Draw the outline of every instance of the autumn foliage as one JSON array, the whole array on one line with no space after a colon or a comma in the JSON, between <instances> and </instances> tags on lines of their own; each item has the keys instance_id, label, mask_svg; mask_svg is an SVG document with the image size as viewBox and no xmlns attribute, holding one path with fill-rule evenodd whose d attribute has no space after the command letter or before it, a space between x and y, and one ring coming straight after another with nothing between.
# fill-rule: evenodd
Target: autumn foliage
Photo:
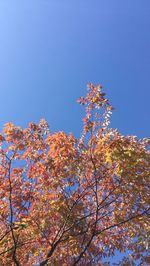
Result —
<instances>
[{"instance_id":1,"label":"autumn foliage","mask_svg":"<svg viewBox=\"0 0 150 266\"><path fill-rule=\"evenodd\" d=\"M116 251L125 252L125 257L118 265L150 265L150 259L148 255L149 229L149 210L150 192L149 188L150 172L150 153L148 149L149 142L147 138L138 140L136 136L123 136L115 129L109 127L109 118L113 109L102 90L101 85L95 86L89 83L87 97L81 97L78 102L85 107L86 115L83 121L83 131L81 136L78 140L71 134L66 134L62 132L53 133L49 131L47 122L43 119L38 124L30 123L25 130L10 123L6 124L0 137L0 266L14 265L21 266L41 265L60 266L70 266L81 265L88 266L109 265Z\"/></svg>"}]
</instances>

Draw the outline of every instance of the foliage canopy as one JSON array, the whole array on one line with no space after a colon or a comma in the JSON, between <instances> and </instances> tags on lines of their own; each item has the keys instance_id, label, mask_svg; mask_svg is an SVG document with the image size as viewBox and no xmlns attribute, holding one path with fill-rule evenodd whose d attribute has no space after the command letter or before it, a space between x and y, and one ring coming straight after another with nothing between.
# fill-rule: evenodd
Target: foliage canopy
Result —
<instances>
[{"instance_id":1,"label":"foliage canopy","mask_svg":"<svg viewBox=\"0 0 150 266\"><path fill-rule=\"evenodd\" d=\"M109 128L109 118L113 109L99 85L88 84L87 97L80 97L79 103L85 106L86 115L83 121L83 134L78 140L71 134L67 134L63 132L51 133L47 123L43 118L38 124L30 123L25 130L10 123L6 124L0 137L1 146L0 151L0 265L15 265L19 266L44 265L62 265L67 266L84 265L106 265L106 261L110 262L110 256L114 256L115 252L129 252L130 256L124 258L118 265L136 265L136 261L141 265L148 265L150 261L148 254L149 228L149 206L150 192L149 188L150 168L150 153L148 149L149 140L145 138L139 140L134 136L123 136L115 129Z\"/></svg>"}]
</instances>

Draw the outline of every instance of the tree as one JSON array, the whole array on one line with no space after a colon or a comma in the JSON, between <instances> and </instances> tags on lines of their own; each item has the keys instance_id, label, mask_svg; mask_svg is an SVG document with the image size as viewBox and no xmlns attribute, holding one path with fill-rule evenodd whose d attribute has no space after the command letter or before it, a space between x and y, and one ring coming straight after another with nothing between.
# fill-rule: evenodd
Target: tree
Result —
<instances>
[{"instance_id":1,"label":"tree","mask_svg":"<svg viewBox=\"0 0 150 266\"><path fill-rule=\"evenodd\" d=\"M37 124L31 123L25 130L10 123L6 124L0 137L1 146L0 155L0 265L15 265L19 266L44 265L72 265L107 265L103 258L110 260L110 256L114 256L116 251L124 252L129 251L130 257L125 258L118 265L133 265L137 262L141 265L148 265L150 261L148 254L149 205L150 193L149 187L150 159L150 153L148 149L149 142L147 138L139 140L134 136L123 136L115 129L109 128L109 118L113 109L102 90L101 85L95 86L89 83L87 96L79 98L79 103L85 106L86 114L84 119L83 132L81 137L77 139L71 134L67 135L63 132L50 133L47 122L43 119Z\"/></svg>"}]
</instances>

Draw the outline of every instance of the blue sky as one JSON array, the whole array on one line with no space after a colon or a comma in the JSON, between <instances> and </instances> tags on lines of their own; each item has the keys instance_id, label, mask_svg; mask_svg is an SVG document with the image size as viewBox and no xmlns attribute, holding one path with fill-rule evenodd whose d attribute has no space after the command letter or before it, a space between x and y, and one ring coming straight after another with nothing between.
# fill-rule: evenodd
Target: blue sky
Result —
<instances>
[{"instance_id":1,"label":"blue sky","mask_svg":"<svg viewBox=\"0 0 150 266\"><path fill-rule=\"evenodd\" d=\"M132 134L140 137L149 136L150 125L149 120L150 106L149 102L150 94L149 82L150 76L150 0L128 0L124 1L116 0L27 0L0 0L0 128L7 122L11 121L24 127L31 121L37 122L41 118L46 118L52 131L63 130L67 132L73 132L76 136L80 136L81 124L81 119L83 115L83 109L75 102L78 97L86 93L86 86L87 82L101 83L115 109L112 119L112 126L119 129L124 134Z\"/></svg>"}]
</instances>

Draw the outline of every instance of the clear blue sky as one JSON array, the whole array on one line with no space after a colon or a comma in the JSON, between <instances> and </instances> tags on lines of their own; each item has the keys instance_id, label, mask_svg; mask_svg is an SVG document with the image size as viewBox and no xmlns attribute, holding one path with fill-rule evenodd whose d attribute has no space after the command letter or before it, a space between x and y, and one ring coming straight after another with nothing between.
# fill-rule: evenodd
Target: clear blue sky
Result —
<instances>
[{"instance_id":1,"label":"clear blue sky","mask_svg":"<svg viewBox=\"0 0 150 266\"><path fill-rule=\"evenodd\" d=\"M41 118L46 118L52 131L63 130L67 132L73 132L77 137L80 133L83 110L75 101L78 97L86 93L87 82L102 83L115 109L112 119L112 126L118 128L122 133L136 135L140 137L149 136L150 125L149 123L150 105L149 101L150 95L150 0L140 0L65 0L0 0L0 129L6 122L11 121L24 127L30 121L37 121Z\"/></svg>"}]
</instances>

